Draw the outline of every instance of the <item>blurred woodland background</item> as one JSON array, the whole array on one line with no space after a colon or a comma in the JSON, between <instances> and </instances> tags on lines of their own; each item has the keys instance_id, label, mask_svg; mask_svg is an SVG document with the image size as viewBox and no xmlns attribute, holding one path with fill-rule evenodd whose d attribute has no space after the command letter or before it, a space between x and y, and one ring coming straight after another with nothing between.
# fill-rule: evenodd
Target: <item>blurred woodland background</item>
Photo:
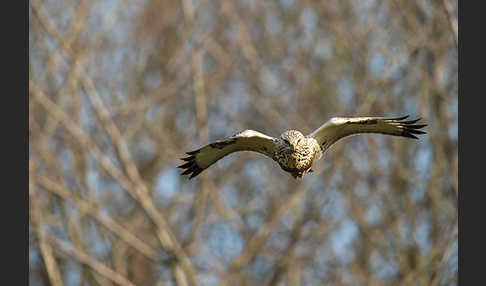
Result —
<instances>
[{"instance_id":1,"label":"blurred woodland background","mask_svg":"<svg viewBox=\"0 0 486 286\"><path fill-rule=\"evenodd\" d=\"M458 168L458 51L457 0L434 1L348 0L321 1L195 0L92 1L31 0L29 7L29 285L407 285L457 285ZM275 137L291 127L309 133L333 116L401 116L422 117L428 134L416 140L378 135L362 135L344 139L330 149L303 180L295 180L276 163L259 154L248 152L231 154L189 182L176 168L185 152L245 129L254 129Z\"/></svg>"}]
</instances>

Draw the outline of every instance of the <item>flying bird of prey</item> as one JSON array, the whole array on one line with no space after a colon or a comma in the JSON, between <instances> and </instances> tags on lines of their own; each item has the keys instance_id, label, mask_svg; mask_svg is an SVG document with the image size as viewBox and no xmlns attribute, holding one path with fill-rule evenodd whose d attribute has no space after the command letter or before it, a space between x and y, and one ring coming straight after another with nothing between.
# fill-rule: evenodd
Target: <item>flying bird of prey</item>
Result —
<instances>
[{"instance_id":1,"label":"flying bird of prey","mask_svg":"<svg viewBox=\"0 0 486 286\"><path fill-rule=\"evenodd\" d=\"M338 140L345 137L362 133L375 133L419 139L413 134L427 134L421 130L427 124L416 124L421 118L405 121L408 116L394 118L378 117L334 117L314 131L306 136L295 130L288 130L282 133L277 139L253 130L246 130L225 139L213 142L198 149L187 153L188 157L180 158L187 162L177 167L185 170L181 175L190 175L190 179L194 177L223 157L231 153L239 151L252 151L261 153L271 158L278 163L283 170L290 173L295 178L301 178L307 173L312 171L311 167L314 161L321 158L323 153Z\"/></svg>"}]
</instances>

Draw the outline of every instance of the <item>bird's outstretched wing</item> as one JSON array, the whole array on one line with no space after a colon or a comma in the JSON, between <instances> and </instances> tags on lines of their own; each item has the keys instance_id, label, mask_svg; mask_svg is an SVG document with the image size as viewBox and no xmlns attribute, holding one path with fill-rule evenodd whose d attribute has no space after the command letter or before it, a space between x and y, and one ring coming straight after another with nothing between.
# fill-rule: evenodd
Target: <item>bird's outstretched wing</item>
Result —
<instances>
[{"instance_id":1,"label":"bird's outstretched wing","mask_svg":"<svg viewBox=\"0 0 486 286\"><path fill-rule=\"evenodd\" d=\"M240 151L253 151L261 153L272 158L277 146L276 143L276 139L256 131L250 130L246 130L231 137L211 143L191 152L187 152L188 157L182 158L180 159L187 162L177 167L185 170L181 175L191 174L189 179L194 177L223 157L233 152Z\"/></svg>"},{"instance_id":2,"label":"bird's outstretched wing","mask_svg":"<svg viewBox=\"0 0 486 286\"><path fill-rule=\"evenodd\" d=\"M394 118L378 117L334 117L307 136L316 139L324 151L328 149L331 145L340 139L347 136L363 133L377 133L389 135L406 137L415 139L419 139L413 134L426 134L426 131L418 130L428 125L424 124L414 124L422 118L405 121L408 116Z\"/></svg>"}]
</instances>

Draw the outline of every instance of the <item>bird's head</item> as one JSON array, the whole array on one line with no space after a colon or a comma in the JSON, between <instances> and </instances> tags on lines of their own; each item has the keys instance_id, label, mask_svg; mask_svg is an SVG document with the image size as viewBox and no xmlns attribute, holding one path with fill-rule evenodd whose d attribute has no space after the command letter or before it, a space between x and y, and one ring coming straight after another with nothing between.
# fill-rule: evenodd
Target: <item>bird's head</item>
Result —
<instances>
[{"instance_id":1,"label":"bird's head","mask_svg":"<svg viewBox=\"0 0 486 286\"><path fill-rule=\"evenodd\" d=\"M300 140L304 138L304 136L301 132L294 130L290 130L286 131L280 135L280 139L282 139L285 145L286 144L293 152L298 145Z\"/></svg>"}]
</instances>

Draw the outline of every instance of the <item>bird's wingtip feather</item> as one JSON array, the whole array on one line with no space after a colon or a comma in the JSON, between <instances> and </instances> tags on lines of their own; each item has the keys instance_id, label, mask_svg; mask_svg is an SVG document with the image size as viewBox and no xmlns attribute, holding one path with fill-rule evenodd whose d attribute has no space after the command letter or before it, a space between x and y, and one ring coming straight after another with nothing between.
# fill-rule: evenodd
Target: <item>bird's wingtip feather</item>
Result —
<instances>
[{"instance_id":1,"label":"bird's wingtip feather","mask_svg":"<svg viewBox=\"0 0 486 286\"><path fill-rule=\"evenodd\" d=\"M200 149L188 152L185 153L190 156L181 158L179 159L184 161L186 162L176 167L184 170L181 174L181 176L186 175L190 175L189 179L191 179L195 177L205 169L200 168L197 163L195 159L195 154L199 152L199 150Z\"/></svg>"}]
</instances>

